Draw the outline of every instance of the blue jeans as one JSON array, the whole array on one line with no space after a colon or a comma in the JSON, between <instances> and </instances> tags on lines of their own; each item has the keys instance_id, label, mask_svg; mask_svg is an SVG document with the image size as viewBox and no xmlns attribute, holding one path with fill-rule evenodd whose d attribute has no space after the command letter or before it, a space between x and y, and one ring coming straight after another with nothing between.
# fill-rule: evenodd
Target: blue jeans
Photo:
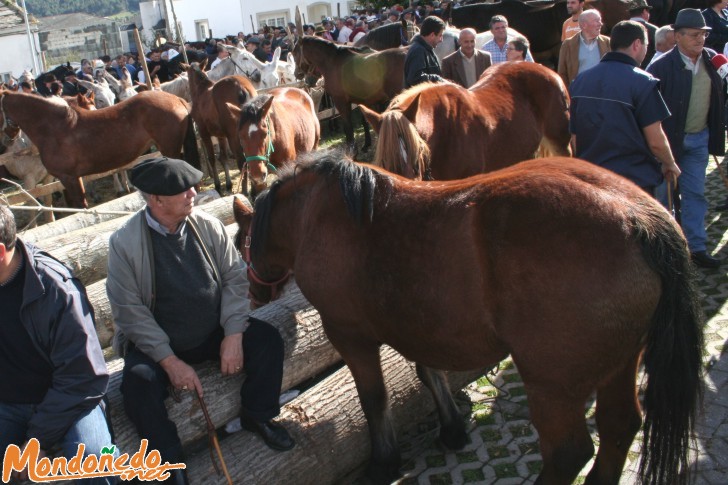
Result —
<instances>
[{"instance_id":1,"label":"blue jeans","mask_svg":"<svg viewBox=\"0 0 728 485\"><path fill-rule=\"evenodd\" d=\"M707 128L700 132L692 134L686 134L684 138L682 155L676 161L681 171L678 181L680 200L680 223L687 241L691 252L706 251L707 235L705 225L705 218L707 211L707 202L704 195L706 171L709 157L708 148L709 133ZM658 198L663 205L667 206L667 199L665 182L658 187L657 194Z\"/></svg>"},{"instance_id":2,"label":"blue jeans","mask_svg":"<svg viewBox=\"0 0 728 485\"><path fill-rule=\"evenodd\" d=\"M64 457L69 459L76 455L79 443L84 443L86 448L86 455L93 454L99 456L102 448L112 445L111 438L105 415L100 404L83 414L71 427L59 443ZM0 402L0 453L4 454L7 447L11 444L21 446L25 443L28 425L37 405L4 403ZM91 485L107 485L117 483L118 479L113 477L80 480L76 482ZM120 455L116 449L115 456Z\"/></svg>"}]
</instances>

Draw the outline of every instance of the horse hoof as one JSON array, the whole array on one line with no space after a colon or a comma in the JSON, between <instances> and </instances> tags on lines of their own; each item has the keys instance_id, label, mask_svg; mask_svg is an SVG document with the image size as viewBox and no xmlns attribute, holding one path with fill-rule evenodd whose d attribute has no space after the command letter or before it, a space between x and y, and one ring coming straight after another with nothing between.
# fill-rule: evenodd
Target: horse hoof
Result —
<instances>
[{"instance_id":1,"label":"horse hoof","mask_svg":"<svg viewBox=\"0 0 728 485\"><path fill-rule=\"evenodd\" d=\"M459 422L457 424L446 427L442 427L440 433L440 440L448 449L455 450L461 450L469 441L467 433L466 434L464 423Z\"/></svg>"}]
</instances>

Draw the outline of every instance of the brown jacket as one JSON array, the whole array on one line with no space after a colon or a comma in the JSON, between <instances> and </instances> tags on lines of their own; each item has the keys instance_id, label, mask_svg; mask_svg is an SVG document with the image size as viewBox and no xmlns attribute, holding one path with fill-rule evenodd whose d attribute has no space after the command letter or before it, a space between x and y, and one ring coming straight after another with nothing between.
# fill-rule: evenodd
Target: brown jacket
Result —
<instances>
[{"instance_id":1,"label":"brown jacket","mask_svg":"<svg viewBox=\"0 0 728 485\"><path fill-rule=\"evenodd\" d=\"M579 50L581 39L581 35L574 35L562 43L559 56L558 73L562 78L567 87L568 87L578 74L579 66ZM597 41L600 54L600 58L606 53L610 51L609 41L609 37L602 35L598 35Z\"/></svg>"},{"instance_id":2,"label":"brown jacket","mask_svg":"<svg viewBox=\"0 0 728 485\"><path fill-rule=\"evenodd\" d=\"M456 83L466 88L470 88L466 84L466 77L462 57L459 49L443 59L441 68L443 77ZM491 54L487 52L476 49L474 55L475 57L476 83L486 68L491 65Z\"/></svg>"}]
</instances>

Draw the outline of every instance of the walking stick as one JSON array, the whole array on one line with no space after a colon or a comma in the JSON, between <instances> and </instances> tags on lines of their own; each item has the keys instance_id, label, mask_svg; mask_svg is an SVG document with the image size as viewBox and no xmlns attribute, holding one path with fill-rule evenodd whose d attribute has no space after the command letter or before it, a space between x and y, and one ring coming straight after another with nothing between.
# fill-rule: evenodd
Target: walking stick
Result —
<instances>
[{"instance_id":1,"label":"walking stick","mask_svg":"<svg viewBox=\"0 0 728 485\"><path fill-rule=\"evenodd\" d=\"M199 392L196 392L197 397L205 418L207 427L208 436L210 443L210 456L214 467L218 475L221 473L214 458L213 448L217 454L224 472L228 485L233 485L232 481L226 466L218 440L215 427L210 418L205 402Z\"/></svg>"},{"instance_id":2,"label":"walking stick","mask_svg":"<svg viewBox=\"0 0 728 485\"><path fill-rule=\"evenodd\" d=\"M723 168L715 155L713 155L713 158L717 166L719 173L724 184L727 189L728 189L728 177L725 172Z\"/></svg>"},{"instance_id":3,"label":"walking stick","mask_svg":"<svg viewBox=\"0 0 728 485\"><path fill-rule=\"evenodd\" d=\"M673 191L674 177L672 174L668 174L666 181L667 195L667 200L668 210L674 219L676 217L675 208L674 210Z\"/></svg>"}]
</instances>

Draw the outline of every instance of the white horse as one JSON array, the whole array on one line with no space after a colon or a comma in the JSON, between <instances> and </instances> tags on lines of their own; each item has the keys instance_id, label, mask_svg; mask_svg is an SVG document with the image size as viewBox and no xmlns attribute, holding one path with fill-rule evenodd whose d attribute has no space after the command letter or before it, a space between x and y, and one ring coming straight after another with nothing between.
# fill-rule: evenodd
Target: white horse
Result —
<instances>
[{"instance_id":1,"label":"white horse","mask_svg":"<svg viewBox=\"0 0 728 485\"><path fill-rule=\"evenodd\" d=\"M224 74L241 74L249 79L256 89L267 89L272 88L278 85L280 80L277 67L279 62L281 51L280 47L277 47L272 57L272 61L263 63L256 58L244 48L226 45L225 48L230 54L231 64L235 72ZM216 68L208 72L208 77L215 82L224 76L217 77L216 69L226 63L223 60ZM224 69L228 70L231 68L226 66Z\"/></svg>"},{"instance_id":2,"label":"white horse","mask_svg":"<svg viewBox=\"0 0 728 485\"><path fill-rule=\"evenodd\" d=\"M131 75L125 66L122 69L123 79L120 80L121 90L118 96L120 102L138 94L133 84Z\"/></svg>"},{"instance_id":3,"label":"white horse","mask_svg":"<svg viewBox=\"0 0 728 485\"><path fill-rule=\"evenodd\" d=\"M189 102L192 102L189 86L189 82L186 71L173 80L158 85L160 90L173 94Z\"/></svg>"},{"instance_id":4,"label":"white horse","mask_svg":"<svg viewBox=\"0 0 728 485\"><path fill-rule=\"evenodd\" d=\"M295 76L295 60L293 57L292 53L289 52L286 61L278 61L277 70L280 80L280 84L289 84L298 82Z\"/></svg>"},{"instance_id":5,"label":"white horse","mask_svg":"<svg viewBox=\"0 0 728 485\"><path fill-rule=\"evenodd\" d=\"M116 96L109 86L108 82L102 77L99 82L96 83L89 81L79 79L78 83L86 89L92 91L94 94L94 100L96 108L100 109L112 106L116 100Z\"/></svg>"}]
</instances>

